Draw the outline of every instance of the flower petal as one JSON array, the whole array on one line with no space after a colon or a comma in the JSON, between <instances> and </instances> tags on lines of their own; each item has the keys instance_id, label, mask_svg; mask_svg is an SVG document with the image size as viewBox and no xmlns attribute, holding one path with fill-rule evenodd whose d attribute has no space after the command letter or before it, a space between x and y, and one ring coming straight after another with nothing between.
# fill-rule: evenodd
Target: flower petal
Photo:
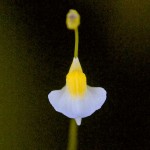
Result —
<instances>
[{"instance_id":1,"label":"flower petal","mask_svg":"<svg viewBox=\"0 0 150 150\"><path fill-rule=\"evenodd\" d=\"M74 103L75 101L70 95L68 92L67 88L66 87L65 85L61 90L56 90L49 93L48 98L50 102L56 111L60 112L61 113L70 118L77 118L76 112L74 107Z\"/></svg>"},{"instance_id":2,"label":"flower petal","mask_svg":"<svg viewBox=\"0 0 150 150\"><path fill-rule=\"evenodd\" d=\"M87 90L85 96L81 98L79 97L73 98L75 97L70 96L70 95L66 87L66 86L60 90L56 90L51 92L48 96L50 102L56 111L60 112L66 116L70 118L75 118L75 119L79 118L83 118L89 116L93 113L98 109L100 109L104 102L105 102L106 98L106 92L103 88L97 87L93 87L87 86ZM79 122L78 120L77 122Z\"/></svg>"},{"instance_id":3,"label":"flower petal","mask_svg":"<svg viewBox=\"0 0 150 150\"><path fill-rule=\"evenodd\" d=\"M96 110L100 109L104 102L105 102L106 98L106 92L103 88L99 87L93 87L87 86L87 91L85 97L82 99L81 104L82 108L80 109L82 109L82 113L80 114L82 117L83 118L89 116L95 112Z\"/></svg>"},{"instance_id":4,"label":"flower petal","mask_svg":"<svg viewBox=\"0 0 150 150\"><path fill-rule=\"evenodd\" d=\"M82 118L75 118L76 123L78 126L81 125Z\"/></svg>"}]
</instances>

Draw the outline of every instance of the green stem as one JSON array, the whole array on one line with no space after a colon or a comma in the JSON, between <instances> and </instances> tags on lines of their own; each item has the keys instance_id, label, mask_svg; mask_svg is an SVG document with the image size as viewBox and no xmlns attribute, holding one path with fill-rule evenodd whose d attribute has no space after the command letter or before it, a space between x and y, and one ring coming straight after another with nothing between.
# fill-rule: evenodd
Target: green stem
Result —
<instances>
[{"instance_id":1,"label":"green stem","mask_svg":"<svg viewBox=\"0 0 150 150\"><path fill-rule=\"evenodd\" d=\"M79 41L79 37L78 28L76 28L75 31L75 46L74 53L74 57L78 57L78 49Z\"/></svg>"},{"instance_id":2,"label":"green stem","mask_svg":"<svg viewBox=\"0 0 150 150\"><path fill-rule=\"evenodd\" d=\"M68 143L68 147L67 150L77 150L77 134L78 128L76 124L74 119L71 119L70 122L69 130L69 134L68 141L69 139Z\"/></svg>"}]
</instances>

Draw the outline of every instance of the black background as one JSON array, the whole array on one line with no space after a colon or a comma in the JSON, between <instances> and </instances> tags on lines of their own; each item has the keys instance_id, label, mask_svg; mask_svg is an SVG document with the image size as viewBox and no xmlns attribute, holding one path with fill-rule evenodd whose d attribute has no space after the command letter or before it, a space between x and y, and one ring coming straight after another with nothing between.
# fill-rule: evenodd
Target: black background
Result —
<instances>
[{"instance_id":1,"label":"black background","mask_svg":"<svg viewBox=\"0 0 150 150\"><path fill-rule=\"evenodd\" d=\"M107 100L101 109L88 118L83 119L82 124L79 128L78 137L78 150L149 150L149 144L150 132L149 128L150 124L149 101L149 71L150 29L150 17L148 1L132 0L133 1L121 0L116 1L84 0L35 0L26 1L24 0L11 0L9 1L0 1L0 73L1 81L0 128L0 149L5 150L33 150L65 150L67 146L68 136L69 119L61 114L56 112L49 103L47 96L51 90L62 88L65 84L65 77L68 71L73 58L74 42L74 33L66 29L65 20L66 14L71 7L75 9L81 14L81 24L79 28L80 39L79 50L79 58L84 71L87 77L88 84L92 86L100 86L106 89L107 93Z\"/></svg>"}]
</instances>

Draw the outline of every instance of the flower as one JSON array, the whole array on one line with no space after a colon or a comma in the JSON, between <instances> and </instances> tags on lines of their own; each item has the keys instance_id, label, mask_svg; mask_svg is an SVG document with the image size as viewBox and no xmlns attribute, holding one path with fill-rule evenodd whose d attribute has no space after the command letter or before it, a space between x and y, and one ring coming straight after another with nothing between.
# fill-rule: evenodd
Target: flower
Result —
<instances>
[{"instance_id":1,"label":"flower","mask_svg":"<svg viewBox=\"0 0 150 150\"><path fill-rule=\"evenodd\" d=\"M83 72L78 57L78 39L79 41L78 32L78 27L80 23L80 17L79 13L75 10L70 10L67 15L66 24L68 29L76 31L75 32L75 45L73 62L72 63L69 71L66 77L66 85L60 90L56 90L52 91L48 94L48 98L51 104L54 108L57 111L61 113L70 118L74 118L77 124L78 125L82 124L81 123L82 118L88 117L92 114L97 110L101 108L106 99L106 92L103 88L99 87L91 87L87 85L86 76Z\"/></svg>"},{"instance_id":2,"label":"flower","mask_svg":"<svg viewBox=\"0 0 150 150\"><path fill-rule=\"evenodd\" d=\"M61 113L70 118L74 118L78 126L79 125L81 124L81 119L91 115L92 114L97 110L101 108L106 99L106 92L103 88L99 87L91 87L87 85L86 80L86 75L83 73L78 57L77 58L73 58L73 61L71 66L69 72L66 77L66 85L60 90L56 90L49 93L48 97L50 102L56 111L57 111Z\"/></svg>"}]
</instances>

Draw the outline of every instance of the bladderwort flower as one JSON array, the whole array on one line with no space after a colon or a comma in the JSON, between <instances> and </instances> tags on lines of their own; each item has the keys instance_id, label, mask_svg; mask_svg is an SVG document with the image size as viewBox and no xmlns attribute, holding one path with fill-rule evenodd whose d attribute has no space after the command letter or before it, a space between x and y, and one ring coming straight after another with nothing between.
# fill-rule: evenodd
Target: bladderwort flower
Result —
<instances>
[{"instance_id":1,"label":"bladderwort flower","mask_svg":"<svg viewBox=\"0 0 150 150\"><path fill-rule=\"evenodd\" d=\"M87 85L86 75L83 73L81 65L78 58L78 43L79 39L78 34L78 27L80 23L80 16L79 14L76 10L70 9L66 17L66 24L68 29L76 31L75 32L75 44L74 57L71 66L67 75L66 76L66 85L60 90L55 90L50 92L48 96L48 98L51 104L54 108L55 110L61 113L70 118L74 118L78 126L79 124L80 126L82 118L88 117L92 114L97 110L101 108L106 99L106 92L103 88L99 87L92 87Z\"/></svg>"}]
</instances>

